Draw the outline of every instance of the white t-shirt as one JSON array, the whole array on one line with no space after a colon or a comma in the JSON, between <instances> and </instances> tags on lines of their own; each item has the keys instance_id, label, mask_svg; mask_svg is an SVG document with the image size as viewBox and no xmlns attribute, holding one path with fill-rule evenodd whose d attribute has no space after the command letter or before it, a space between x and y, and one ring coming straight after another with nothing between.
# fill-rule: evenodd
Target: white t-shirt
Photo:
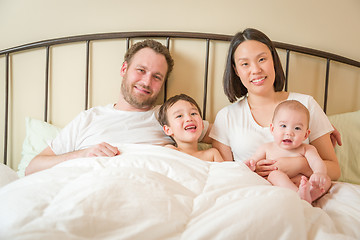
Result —
<instances>
[{"instance_id":1,"label":"white t-shirt","mask_svg":"<svg viewBox=\"0 0 360 240\"><path fill-rule=\"evenodd\" d=\"M91 147L102 142L108 143L112 145L127 143L132 144L145 144L164 145L174 143L173 140L164 133L161 126L158 122L156 117L160 106L157 106L150 110L145 112L122 111L114 109L113 104L108 104L110 105L95 107L82 112L63 129L56 138L48 144L56 155L57 155ZM209 125L208 121L204 121L204 130L201 139L205 134Z\"/></svg>"},{"instance_id":2,"label":"white t-shirt","mask_svg":"<svg viewBox=\"0 0 360 240\"><path fill-rule=\"evenodd\" d=\"M265 144L263 143L274 141L274 139L270 131L269 127L263 127L257 124L253 117L246 96L245 98L224 108L218 112L209 136L223 144L231 147L235 161L244 161L252 156L260 145ZM311 132L308 139L303 143L308 143L327 133L332 132L333 128L327 117L320 106L311 96L297 93L289 93L288 100L297 100L307 107L310 113L310 121L309 128Z\"/></svg>"}]
</instances>

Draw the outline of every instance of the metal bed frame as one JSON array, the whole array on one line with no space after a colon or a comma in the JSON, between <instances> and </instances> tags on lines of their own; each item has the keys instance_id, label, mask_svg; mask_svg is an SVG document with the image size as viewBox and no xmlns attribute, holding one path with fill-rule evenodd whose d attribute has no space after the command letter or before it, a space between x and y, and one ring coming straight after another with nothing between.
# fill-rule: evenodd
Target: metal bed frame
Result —
<instances>
[{"instance_id":1,"label":"metal bed frame","mask_svg":"<svg viewBox=\"0 0 360 240\"><path fill-rule=\"evenodd\" d=\"M86 57L85 78L85 109L88 109L89 95L89 85L90 43L92 41L114 39L126 39L126 50L130 45L130 40L136 38L162 38L166 39L166 46L170 49L170 40L176 38L205 40L206 55L205 56L204 92L203 101L203 117L205 120L207 95L209 55L209 49L212 41L221 41L228 42L232 40L232 35L189 32L168 32L152 31L150 32L124 32L104 33L83 35L52 39L27 44L10 48L4 50L0 50L0 56L5 56L5 110L4 119L5 125L3 137L4 137L4 164L7 164L8 123L9 113L9 88L10 80L9 73L11 68L10 63L10 58L12 54L30 49L41 48L46 48L45 79L45 94L44 121L48 121L49 78L50 52L50 48L55 45L79 42L85 42L86 46L85 59ZM327 105L329 79L330 61L338 62L353 66L360 68L360 62L337 55L326 52L308 48L274 41L275 48L286 50L285 78L286 76L285 91L288 87L288 79L290 56L290 52L295 52L326 59L325 92L323 102L323 108L326 113ZM164 90L164 100L167 100L167 84L165 81Z\"/></svg>"}]
</instances>

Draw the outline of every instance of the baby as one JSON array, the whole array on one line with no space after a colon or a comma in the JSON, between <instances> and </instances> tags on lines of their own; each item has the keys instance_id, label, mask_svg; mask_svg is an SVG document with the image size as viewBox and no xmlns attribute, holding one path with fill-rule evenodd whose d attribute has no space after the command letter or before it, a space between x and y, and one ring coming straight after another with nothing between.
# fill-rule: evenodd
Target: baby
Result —
<instances>
[{"instance_id":1,"label":"baby","mask_svg":"<svg viewBox=\"0 0 360 240\"><path fill-rule=\"evenodd\" d=\"M280 170L275 170L270 173L267 178L269 182L276 186L286 187L299 193L300 198L305 200L311 203L327 192L331 185L331 180L328 176L326 166L320 157L315 147L311 145L302 142L308 138L310 133L309 126L309 121L310 115L308 109L298 101L294 100L290 100L280 103L275 109L272 122L269 129L274 137L274 142L270 142L262 145L250 159L244 162L254 171L257 161L264 159L275 159L283 157L295 157L302 156L306 158L313 173L309 179L301 174L292 178Z\"/></svg>"},{"instance_id":2,"label":"baby","mask_svg":"<svg viewBox=\"0 0 360 240\"><path fill-rule=\"evenodd\" d=\"M218 162L222 162L223 160L217 149L213 148L205 150L198 150L198 141L202 133L204 127L200 108L194 99L184 94L180 94L169 98L160 108L158 118L159 123L161 124L166 135L170 136L175 142L176 146L170 145L166 146L191 155L205 161Z\"/></svg>"}]
</instances>

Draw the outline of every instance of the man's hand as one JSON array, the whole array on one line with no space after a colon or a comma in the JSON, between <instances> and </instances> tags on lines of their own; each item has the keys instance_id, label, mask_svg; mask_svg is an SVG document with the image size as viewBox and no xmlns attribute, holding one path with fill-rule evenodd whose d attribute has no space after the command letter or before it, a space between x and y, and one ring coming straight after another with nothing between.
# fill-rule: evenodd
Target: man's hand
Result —
<instances>
[{"instance_id":1,"label":"man's hand","mask_svg":"<svg viewBox=\"0 0 360 240\"><path fill-rule=\"evenodd\" d=\"M83 153L85 155L82 157L97 157L101 156L108 157L112 157L120 154L120 152L117 147L115 147L105 142L102 142L102 143L95 145L87 149L85 149Z\"/></svg>"},{"instance_id":2,"label":"man's hand","mask_svg":"<svg viewBox=\"0 0 360 240\"><path fill-rule=\"evenodd\" d=\"M115 156L120 154L120 151L116 147L104 142L93 146L87 149L78 150L76 151L58 155L56 155L49 146L31 160L25 172L26 175L32 174L32 173L47 169L65 161L77 158L90 157L95 157L99 156L110 157Z\"/></svg>"}]
</instances>

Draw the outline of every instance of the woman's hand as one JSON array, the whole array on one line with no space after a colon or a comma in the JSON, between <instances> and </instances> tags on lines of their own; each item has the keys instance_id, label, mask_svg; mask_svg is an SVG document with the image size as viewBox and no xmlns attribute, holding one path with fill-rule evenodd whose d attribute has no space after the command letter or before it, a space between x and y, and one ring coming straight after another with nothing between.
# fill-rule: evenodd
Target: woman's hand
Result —
<instances>
[{"instance_id":1,"label":"woman's hand","mask_svg":"<svg viewBox=\"0 0 360 240\"><path fill-rule=\"evenodd\" d=\"M331 141L334 148L335 148L336 144L339 144L337 145L342 146L341 134L340 133L336 128L332 125L334 129L334 130L330 135Z\"/></svg>"},{"instance_id":2,"label":"woman's hand","mask_svg":"<svg viewBox=\"0 0 360 240\"><path fill-rule=\"evenodd\" d=\"M275 160L270 160L264 159L257 162L255 172L261 176L263 177L267 177L271 171L275 170L279 170L285 173L291 178L296 176L300 174L302 174L308 177L312 174L312 171L305 157L282 157L284 158L279 158Z\"/></svg>"},{"instance_id":3,"label":"woman's hand","mask_svg":"<svg viewBox=\"0 0 360 240\"><path fill-rule=\"evenodd\" d=\"M284 157L276 159L274 166L279 170L285 173L291 178L297 176L299 173L308 177L312 174L312 171L310 167L306 158L301 156L302 157Z\"/></svg>"},{"instance_id":4,"label":"woman's hand","mask_svg":"<svg viewBox=\"0 0 360 240\"><path fill-rule=\"evenodd\" d=\"M279 169L275 165L276 161L275 160L271 160L263 159L264 160L260 160L256 163L256 167L255 172L259 175L263 177L267 177L270 173L271 171Z\"/></svg>"}]
</instances>

